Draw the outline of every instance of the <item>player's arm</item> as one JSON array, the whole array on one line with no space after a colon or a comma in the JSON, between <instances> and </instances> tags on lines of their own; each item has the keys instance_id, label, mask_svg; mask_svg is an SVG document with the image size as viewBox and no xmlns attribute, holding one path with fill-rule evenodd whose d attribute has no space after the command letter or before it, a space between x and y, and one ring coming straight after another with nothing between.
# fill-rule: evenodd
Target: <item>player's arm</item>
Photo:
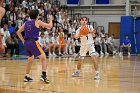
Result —
<instances>
[{"instance_id":1,"label":"player's arm","mask_svg":"<svg viewBox=\"0 0 140 93\"><path fill-rule=\"evenodd\" d=\"M23 24L18 30L17 32L16 32L18 36L24 45L24 39L21 33L25 30L24 29L25 24Z\"/></svg>"},{"instance_id":2,"label":"player's arm","mask_svg":"<svg viewBox=\"0 0 140 93\"><path fill-rule=\"evenodd\" d=\"M52 23L53 17L51 16L50 15L49 22L50 23L46 23L40 20L37 21L37 22L39 25L39 27L48 28L46 29L51 29L53 25L53 21Z\"/></svg>"},{"instance_id":3,"label":"player's arm","mask_svg":"<svg viewBox=\"0 0 140 93\"><path fill-rule=\"evenodd\" d=\"M43 22L40 20L37 21L37 22L39 25L39 27L51 29L53 25L52 21L51 21L48 23Z\"/></svg>"}]
</instances>

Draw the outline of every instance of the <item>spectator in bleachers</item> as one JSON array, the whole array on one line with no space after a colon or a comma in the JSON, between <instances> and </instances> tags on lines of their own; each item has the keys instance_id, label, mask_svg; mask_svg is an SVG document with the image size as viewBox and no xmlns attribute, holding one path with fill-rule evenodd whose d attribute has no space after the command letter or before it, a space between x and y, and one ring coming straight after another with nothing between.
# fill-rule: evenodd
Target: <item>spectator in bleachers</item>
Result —
<instances>
[{"instance_id":1,"label":"spectator in bleachers","mask_svg":"<svg viewBox=\"0 0 140 93\"><path fill-rule=\"evenodd\" d=\"M53 54L51 55L56 56L56 50L58 47L57 40L58 42L57 38L58 40L57 35L55 35L52 37L52 41L53 51L52 50Z\"/></svg>"},{"instance_id":2,"label":"spectator in bleachers","mask_svg":"<svg viewBox=\"0 0 140 93\"><path fill-rule=\"evenodd\" d=\"M52 34L50 32L48 36L48 40L49 52L49 56L53 56L52 52L53 48L52 38ZM53 52L54 52L54 51L53 50Z\"/></svg>"},{"instance_id":3,"label":"spectator in bleachers","mask_svg":"<svg viewBox=\"0 0 140 93\"><path fill-rule=\"evenodd\" d=\"M28 8L28 2L25 0L23 0L22 3L22 7L24 8Z\"/></svg>"},{"instance_id":4,"label":"spectator in bleachers","mask_svg":"<svg viewBox=\"0 0 140 93\"><path fill-rule=\"evenodd\" d=\"M19 49L18 40L15 33L13 33L12 32L11 37L7 38L6 42L7 48L6 49L6 53L10 54L11 58L13 55L18 55L19 53Z\"/></svg>"},{"instance_id":5,"label":"spectator in bleachers","mask_svg":"<svg viewBox=\"0 0 140 93\"><path fill-rule=\"evenodd\" d=\"M17 21L16 22L16 27L14 28L18 29L22 26L23 22L24 21L20 18L22 17L18 17Z\"/></svg>"},{"instance_id":6,"label":"spectator in bleachers","mask_svg":"<svg viewBox=\"0 0 140 93\"><path fill-rule=\"evenodd\" d=\"M44 51L46 50L46 43L45 38L45 34L42 32L39 37L38 40L39 43Z\"/></svg>"},{"instance_id":7,"label":"spectator in bleachers","mask_svg":"<svg viewBox=\"0 0 140 93\"><path fill-rule=\"evenodd\" d=\"M114 34L112 34L108 39L108 50L110 50L113 54L114 56L116 53L116 47L114 39Z\"/></svg>"},{"instance_id":8,"label":"spectator in bleachers","mask_svg":"<svg viewBox=\"0 0 140 93\"><path fill-rule=\"evenodd\" d=\"M9 36L10 38L10 35L7 24L6 25L5 23L3 28L1 28L1 33L3 33L4 37L4 38L6 41Z\"/></svg>"},{"instance_id":9,"label":"spectator in bleachers","mask_svg":"<svg viewBox=\"0 0 140 93\"><path fill-rule=\"evenodd\" d=\"M69 36L67 39L66 50L66 54L70 54L71 55L75 53L75 49L74 36L73 37L70 33ZM67 53L67 51L68 51L68 52Z\"/></svg>"},{"instance_id":10,"label":"spectator in bleachers","mask_svg":"<svg viewBox=\"0 0 140 93\"><path fill-rule=\"evenodd\" d=\"M15 29L12 25L12 22L10 20L8 24L8 29L10 33L10 35L14 33L15 33Z\"/></svg>"},{"instance_id":11,"label":"spectator in bleachers","mask_svg":"<svg viewBox=\"0 0 140 93\"><path fill-rule=\"evenodd\" d=\"M78 54L80 50L80 39L75 39L74 43L75 41L75 53Z\"/></svg>"},{"instance_id":12,"label":"spectator in bleachers","mask_svg":"<svg viewBox=\"0 0 140 93\"><path fill-rule=\"evenodd\" d=\"M59 55L65 54L65 40L64 33L62 28L59 28L58 39L59 51ZM61 53L62 52L64 53Z\"/></svg>"}]
</instances>

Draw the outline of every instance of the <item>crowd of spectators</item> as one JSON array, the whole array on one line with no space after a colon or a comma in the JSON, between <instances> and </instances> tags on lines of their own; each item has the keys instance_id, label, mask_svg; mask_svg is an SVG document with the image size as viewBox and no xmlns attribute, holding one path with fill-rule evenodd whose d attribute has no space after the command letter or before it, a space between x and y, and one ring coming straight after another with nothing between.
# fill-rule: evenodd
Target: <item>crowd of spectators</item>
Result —
<instances>
[{"instance_id":1,"label":"crowd of spectators","mask_svg":"<svg viewBox=\"0 0 140 93\"><path fill-rule=\"evenodd\" d=\"M59 6L55 5L57 6L52 5L49 0L5 0L4 4L5 10L6 8L6 13L1 22L1 24L0 33L3 34L3 39L5 46L6 49L5 54L8 55L12 56L15 55L19 55L19 47L18 41L19 41L17 37L16 32L18 29L25 21L30 20L29 14L30 10L34 9L38 9L39 11L39 19L45 22L49 22L48 17L52 15L54 17L52 30L40 28L40 36L38 40L39 40L40 44L44 50L44 51L49 52L49 56L63 55L67 54L71 55L74 54L78 54L80 46L80 39L74 39L74 36L76 32L76 30L79 26L80 25L79 23L78 16L74 16L76 17L73 19L68 15L69 13L70 12L66 9L63 9ZM95 46L97 53L97 55L106 55L113 54L115 55L118 50L118 48L115 43L114 39L114 35L111 35L109 38L107 33L103 33L102 31L97 31L95 41ZM64 40L61 39L62 36ZM24 33L22 33L23 35L24 37Z\"/></svg>"}]
</instances>

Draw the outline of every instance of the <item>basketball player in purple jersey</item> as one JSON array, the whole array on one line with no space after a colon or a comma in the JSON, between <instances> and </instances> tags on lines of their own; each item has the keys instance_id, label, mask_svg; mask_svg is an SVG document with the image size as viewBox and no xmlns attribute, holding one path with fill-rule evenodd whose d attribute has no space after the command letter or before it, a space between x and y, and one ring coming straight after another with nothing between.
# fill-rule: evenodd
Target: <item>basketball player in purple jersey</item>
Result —
<instances>
[{"instance_id":1,"label":"basketball player in purple jersey","mask_svg":"<svg viewBox=\"0 0 140 93\"><path fill-rule=\"evenodd\" d=\"M49 80L47 78L46 71L47 67L46 56L38 41L40 27L51 29L53 24L52 23L53 18L51 15L49 19L50 20L49 24L45 23L40 20L38 20L39 11L37 10L31 10L29 14L31 20L30 21L26 21L19 29L17 32L17 34L20 39L24 45L27 57L28 57L28 61L26 69L26 74L24 80L24 82L29 82L33 80L30 76L30 74L29 76L31 68L32 64L33 60L34 62L34 57L37 57L37 55L42 62L42 74L40 80L45 81L43 82L49 83ZM25 35L24 39L21 33L22 32L24 31Z\"/></svg>"}]
</instances>

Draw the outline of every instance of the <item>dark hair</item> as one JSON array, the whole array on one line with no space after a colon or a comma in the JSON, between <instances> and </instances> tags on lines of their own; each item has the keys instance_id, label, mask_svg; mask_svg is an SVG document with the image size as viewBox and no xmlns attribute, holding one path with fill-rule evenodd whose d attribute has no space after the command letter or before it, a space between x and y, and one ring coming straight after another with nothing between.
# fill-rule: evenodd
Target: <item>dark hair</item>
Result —
<instances>
[{"instance_id":1,"label":"dark hair","mask_svg":"<svg viewBox=\"0 0 140 93\"><path fill-rule=\"evenodd\" d=\"M125 36L129 36L127 33Z\"/></svg>"},{"instance_id":2,"label":"dark hair","mask_svg":"<svg viewBox=\"0 0 140 93\"><path fill-rule=\"evenodd\" d=\"M80 18L79 21L80 21L84 18L86 18L86 21L88 21L88 17L84 16Z\"/></svg>"},{"instance_id":3,"label":"dark hair","mask_svg":"<svg viewBox=\"0 0 140 93\"><path fill-rule=\"evenodd\" d=\"M41 35L45 35L44 32L41 32L40 36Z\"/></svg>"},{"instance_id":4,"label":"dark hair","mask_svg":"<svg viewBox=\"0 0 140 93\"><path fill-rule=\"evenodd\" d=\"M39 12L36 8L35 10L31 10L29 14L30 18L32 19L36 19L39 14Z\"/></svg>"}]
</instances>

